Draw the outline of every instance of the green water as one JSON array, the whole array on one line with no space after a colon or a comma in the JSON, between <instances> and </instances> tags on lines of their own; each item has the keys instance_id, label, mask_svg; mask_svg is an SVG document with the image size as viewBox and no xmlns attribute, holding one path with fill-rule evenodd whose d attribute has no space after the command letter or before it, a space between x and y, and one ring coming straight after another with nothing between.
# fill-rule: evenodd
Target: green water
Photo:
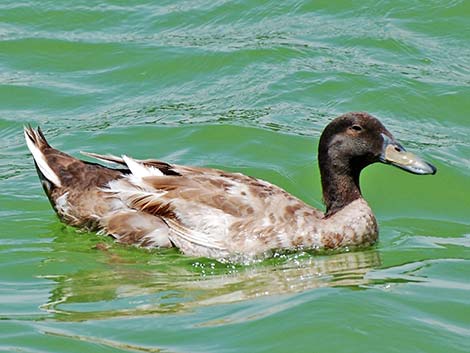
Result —
<instances>
[{"instance_id":1,"label":"green water","mask_svg":"<svg viewBox=\"0 0 470 353\"><path fill-rule=\"evenodd\" d=\"M90 0L76 1L0 1L0 352L443 352L470 352L470 1L219 1L213 0L159 1ZM362 189L380 223L380 243L368 250L325 256L300 253L281 256L248 266L235 266L182 256L176 250L150 251L119 245L99 235L80 233L58 222L41 188L22 136L22 124L41 125L54 146L76 155L80 150L160 158L175 163L218 167L267 179L315 206L322 207L316 153L320 132L330 119L342 113L355 110L367 111L380 118L402 143L438 166L437 176L415 176L384 165L373 165L362 174Z\"/></svg>"}]
</instances>

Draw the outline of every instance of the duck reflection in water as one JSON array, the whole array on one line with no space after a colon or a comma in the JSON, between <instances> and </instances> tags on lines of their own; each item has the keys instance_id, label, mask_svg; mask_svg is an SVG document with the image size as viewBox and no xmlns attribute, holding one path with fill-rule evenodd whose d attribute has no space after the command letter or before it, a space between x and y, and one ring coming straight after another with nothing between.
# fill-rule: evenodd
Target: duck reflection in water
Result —
<instances>
[{"instance_id":1,"label":"duck reflection in water","mask_svg":"<svg viewBox=\"0 0 470 353\"><path fill-rule=\"evenodd\" d=\"M88 241L86 250L82 249L86 236L75 239L79 252L70 252L70 237L61 230L56 232L55 251L51 252L48 260L44 262L44 277L56 282L47 303L43 304L42 309L51 314L58 320L73 321L119 317L171 314L185 312L203 306L233 303L268 296L281 299L288 295L326 287L336 287L365 288L369 282L366 275L369 271L381 265L379 253L376 249L321 255L304 252L275 254L273 258L248 266L216 262L208 259L182 256L173 249L149 252L141 249L124 249L118 245L100 243L91 250ZM57 263L74 262L73 258L80 258L82 270L72 273L57 272ZM103 302L107 302L106 307L111 309L103 309ZM91 235L92 239L96 242L98 237Z\"/></svg>"}]
</instances>

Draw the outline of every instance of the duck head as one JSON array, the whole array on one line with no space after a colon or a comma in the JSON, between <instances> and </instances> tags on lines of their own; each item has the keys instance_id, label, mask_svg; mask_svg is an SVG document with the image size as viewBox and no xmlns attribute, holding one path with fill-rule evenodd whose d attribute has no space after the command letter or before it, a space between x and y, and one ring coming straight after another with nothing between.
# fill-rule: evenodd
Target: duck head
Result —
<instances>
[{"instance_id":1,"label":"duck head","mask_svg":"<svg viewBox=\"0 0 470 353\"><path fill-rule=\"evenodd\" d=\"M323 189L323 196L327 209L326 215L329 216L361 196L359 182L360 173L366 166L378 162L392 165L414 174L436 174L436 168L431 164L405 149L382 124L379 120L367 113L359 112L351 112L338 117L328 124L321 135L319 146L318 157Z\"/></svg>"}]
</instances>

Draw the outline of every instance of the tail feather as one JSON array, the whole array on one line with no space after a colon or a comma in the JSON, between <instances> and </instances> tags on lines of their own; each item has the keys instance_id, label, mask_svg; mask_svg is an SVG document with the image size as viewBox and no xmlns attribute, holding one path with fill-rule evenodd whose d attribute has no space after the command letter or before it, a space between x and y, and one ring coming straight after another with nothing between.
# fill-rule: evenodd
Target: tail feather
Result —
<instances>
[{"instance_id":1,"label":"tail feather","mask_svg":"<svg viewBox=\"0 0 470 353\"><path fill-rule=\"evenodd\" d=\"M44 135L39 127L36 131L30 126L24 126L24 134L27 145L33 157L37 167L44 177L46 179L57 187L62 187L61 182L58 176L51 167L50 167L44 154L44 150L51 147L46 140Z\"/></svg>"},{"instance_id":2,"label":"tail feather","mask_svg":"<svg viewBox=\"0 0 470 353\"><path fill-rule=\"evenodd\" d=\"M97 159L104 162L118 164L126 166L126 162L120 157L115 156L110 154L104 155L100 155L100 154L82 151L80 151L81 154L86 156L89 157Z\"/></svg>"}]
</instances>

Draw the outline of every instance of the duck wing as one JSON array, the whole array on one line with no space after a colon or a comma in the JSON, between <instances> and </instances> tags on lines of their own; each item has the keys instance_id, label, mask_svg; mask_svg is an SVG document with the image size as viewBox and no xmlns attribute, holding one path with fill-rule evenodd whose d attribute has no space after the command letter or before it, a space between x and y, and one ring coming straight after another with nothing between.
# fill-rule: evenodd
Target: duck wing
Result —
<instances>
[{"instance_id":1,"label":"duck wing","mask_svg":"<svg viewBox=\"0 0 470 353\"><path fill-rule=\"evenodd\" d=\"M292 216L296 211L304 209L312 214L316 211L280 188L262 180L235 173L229 173L214 169L190 167L166 164L165 170L161 170L156 164L148 161L138 161L123 155L122 160L129 169L131 173L120 179L111 181L105 191L120 199L130 208L159 217L167 224L170 230L169 236L172 243L187 254L220 258L235 253L254 254L269 248L284 247L290 245L282 243L288 240L282 233L288 231L287 226L292 223ZM166 169L171 170L174 174L165 174Z\"/></svg>"}]
</instances>

